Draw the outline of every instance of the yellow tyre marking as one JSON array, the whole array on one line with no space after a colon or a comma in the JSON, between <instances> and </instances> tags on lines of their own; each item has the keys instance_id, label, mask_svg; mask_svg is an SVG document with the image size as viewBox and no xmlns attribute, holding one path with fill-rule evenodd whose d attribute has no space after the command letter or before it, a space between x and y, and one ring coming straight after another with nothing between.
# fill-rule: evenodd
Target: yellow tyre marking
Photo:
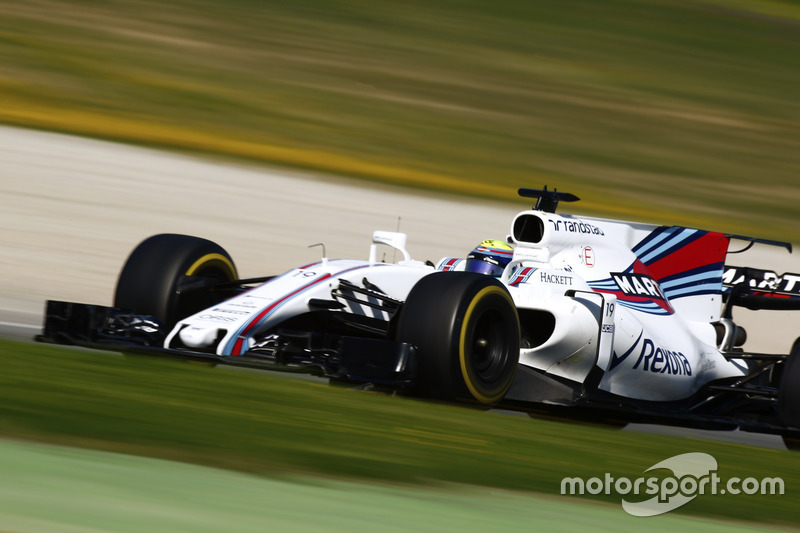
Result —
<instances>
[{"instance_id":1,"label":"yellow tyre marking","mask_svg":"<svg viewBox=\"0 0 800 533\"><path fill-rule=\"evenodd\" d=\"M238 276L235 267L229 259L223 255L218 253L211 253L203 256L196 261L189 267L185 273L186 276L192 276L201 267L213 262L222 263L220 265L227 275L229 280L235 280Z\"/></svg>"},{"instance_id":2,"label":"yellow tyre marking","mask_svg":"<svg viewBox=\"0 0 800 533\"><path fill-rule=\"evenodd\" d=\"M500 287L492 286L488 286L478 292L472 300L465 313L460 334L459 349L459 361L463 379L469 391L477 401L483 404L492 404L498 401L504 396L507 391L505 390L494 396L487 396L477 389L472 381L474 381L469 371L466 359L466 341L467 325L478 302L483 298L493 293L498 294L507 300L512 307L514 307L513 301L508 293Z\"/></svg>"}]
</instances>

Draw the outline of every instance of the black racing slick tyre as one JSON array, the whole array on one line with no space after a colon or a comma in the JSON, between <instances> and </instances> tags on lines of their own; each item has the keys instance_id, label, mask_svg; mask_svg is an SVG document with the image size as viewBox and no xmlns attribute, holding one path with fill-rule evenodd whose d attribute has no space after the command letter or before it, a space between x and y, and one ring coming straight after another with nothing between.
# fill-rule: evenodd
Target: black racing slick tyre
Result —
<instances>
[{"instance_id":1,"label":"black racing slick tyre","mask_svg":"<svg viewBox=\"0 0 800 533\"><path fill-rule=\"evenodd\" d=\"M212 284L239 279L236 268L230 256L223 248L211 241L191 236L174 234L159 234L146 239L135 248L127 260L119 276L113 306L139 314L153 316L166 330L171 329L178 320L228 298L227 293L207 290ZM188 281L194 281L194 288L190 291Z\"/></svg>"},{"instance_id":2,"label":"black racing slick tyre","mask_svg":"<svg viewBox=\"0 0 800 533\"><path fill-rule=\"evenodd\" d=\"M800 337L793 344L788 358L783 364L778 392L778 408L781 421L785 426L795 428L784 431L782 436L787 448L794 450L800 450Z\"/></svg>"},{"instance_id":3,"label":"black racing slick tyre","mask_svg":"<svg viewBox=\"0 0 800 533\"><path fill-rule=\"evenodd\" d=\"M417 346L417 371L415 392L423 396L449 401L463 400L488 406L496 405L507 393L514 379L519 358L520 340L519 318L513 300L505 287L493 277L465 272L433 273L421 279L412 289L403 305L397 326L397 340Z\"/></svg>"}]
</instances>

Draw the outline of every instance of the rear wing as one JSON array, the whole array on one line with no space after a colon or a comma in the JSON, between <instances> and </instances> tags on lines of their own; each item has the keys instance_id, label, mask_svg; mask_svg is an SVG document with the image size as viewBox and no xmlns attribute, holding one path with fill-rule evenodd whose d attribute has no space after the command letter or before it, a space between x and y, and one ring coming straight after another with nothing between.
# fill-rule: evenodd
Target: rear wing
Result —
<instances>
[{"instance_id":1,"label":"rear wing","mask_svg":"<svg viewBox=\"0 0 800 533\"><path fill-rule=\"evenodd\" d=\"M778 274L773 271L748 267L726 266L723 276L723 295L727 307L734 306L744 307L753 310L800 310L800 274L790 273Z\"/></svg>"},{"instance_id":2,"label":"rear wing","mask_svg":"<svg viewBox=\"0 0 800 533\"><path fill-rule=\"evenodd\" d=\"M725 303L725 316L729 316L731 306L739 306L754 310L800 310L800 274L790 273L779 274L771 270L736 266L726 264L723 275L723 296ZM729 234L728 238L746 241L747 245L743 249L735 251L729 251L728 256L746 251L756 244L764 244L786 248L791 254L792 248L791 243L746 237Z\"/></svg>"}]
</instances>

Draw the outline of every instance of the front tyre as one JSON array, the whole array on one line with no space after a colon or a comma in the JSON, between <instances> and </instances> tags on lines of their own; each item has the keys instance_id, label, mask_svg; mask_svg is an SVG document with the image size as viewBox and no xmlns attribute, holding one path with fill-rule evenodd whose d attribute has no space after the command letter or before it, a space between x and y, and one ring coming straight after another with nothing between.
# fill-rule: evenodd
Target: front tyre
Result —
<instances>
[{"instance_id":1,"label":"front tyre","mask_svg":"<svg viewBox=\"0 0 800 533\"><path fill-rule=\"evenodd\" d=\"M230 256L222 247L211 241L191 236L174 234L161 234L150 237L137 246L127 260L119 276L114 299L114 306L139 314L154 316L166 330L171 329L178 320L213 305L226 298L227 294L203 289L218 282L232 281L239 278L235 266ZM193 290L188 289L187 279L197 282Z\"/></svg>"},{"instance_id":2,"label":"front tyre","mask_svg":"<svg viewBox=\"0 0 800 533\"><path fill-rule=\"evenodd\" d=\"M466 272L433 273L421 279L413 288L403 306L397 325L397 340L417 346L417 382L414 391L424 396L447 400L465 400L489 406L497 404L507 393L514 379L519 358L520 327L515 305L506 288L493 277Z\"/></svg>"}]
</instances>

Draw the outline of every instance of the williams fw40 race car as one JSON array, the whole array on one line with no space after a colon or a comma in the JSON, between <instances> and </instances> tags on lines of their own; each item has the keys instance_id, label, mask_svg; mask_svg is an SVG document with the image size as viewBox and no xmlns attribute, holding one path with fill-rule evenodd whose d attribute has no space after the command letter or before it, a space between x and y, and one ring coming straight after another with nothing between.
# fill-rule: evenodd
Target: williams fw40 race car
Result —
<instances>
[{"instance_id":1,"label":"williams fw40 race car","mask_svg":"<svg viewBox=\"0 0 800 533\"><path fill-rule=\"evenodd\" d=\"M785 354L760 353L743 348L746 334L732 319L736 305L754 309L800 309L800 276L726 264L730 241L792 247L788 244L694 229L555 214L558 203L578 200L573 194L546 190L520 189L520 195L537 199L535 207L516 214L506 241L485 241L465 258L444 258L437 264L410 259L404 233L375 231L367 260L326 259L271 277L239 279L233 260L223 248L205 239L169 233L150 237L135 248L119 274L113 308L48 300L41 341L81 345L127 353L144 353L213 363L317 374L332 381L446 401L457 401L609 423L643 422L780 434L791 448L800 442L800 341ZM393 246L403 258L395 263L378 262L377 245Z\"/></svg>"}]
</instances>

